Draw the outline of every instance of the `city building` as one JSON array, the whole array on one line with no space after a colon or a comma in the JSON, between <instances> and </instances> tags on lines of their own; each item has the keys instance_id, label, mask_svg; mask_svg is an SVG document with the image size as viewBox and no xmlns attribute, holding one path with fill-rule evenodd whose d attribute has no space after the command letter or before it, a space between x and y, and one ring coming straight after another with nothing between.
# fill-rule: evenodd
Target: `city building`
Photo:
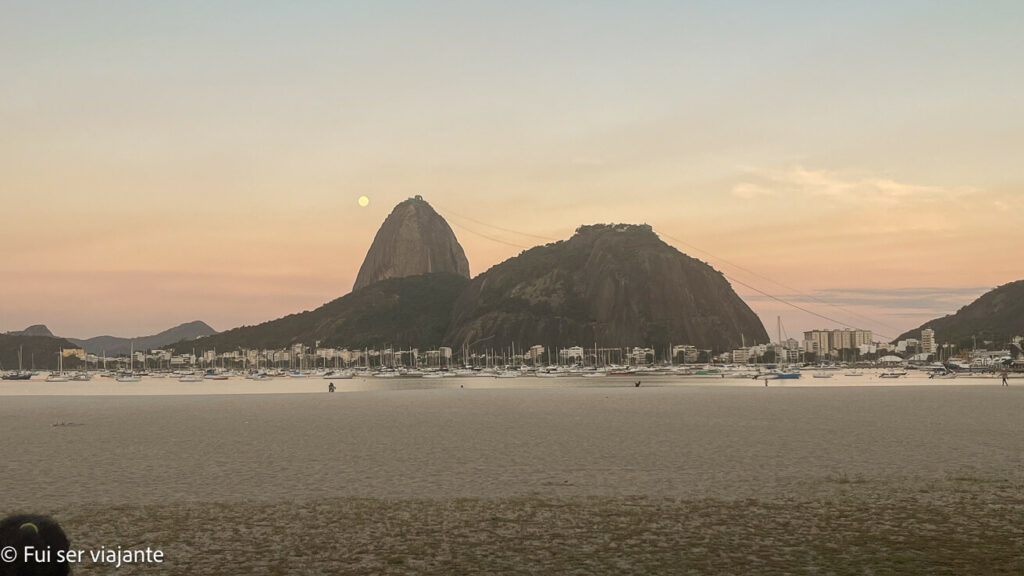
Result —
<instances>
[{"instance_id":1,"label":"city building","mask_svg":"<svg viewBox=\"0 0 1024 576\"><path fill-rule=\"evenodd\" d=\"M930 329L923 329L921 332L921 352L925 354L932 354L936 351L934 335L935 335L934 330Z\"/></svg>"},{"instance_id":2,"label":"city building","mask_svg":"<svg viewBox=\"0 0 1024 576\"><path fill-rule=\"evenodd\" d=\"M689 345L676 345L672 347L673 360L677 361L681 360L684 363L694 363L698 361L699 356L699 352L695 346Z\"/></svg>"}]
</instances>

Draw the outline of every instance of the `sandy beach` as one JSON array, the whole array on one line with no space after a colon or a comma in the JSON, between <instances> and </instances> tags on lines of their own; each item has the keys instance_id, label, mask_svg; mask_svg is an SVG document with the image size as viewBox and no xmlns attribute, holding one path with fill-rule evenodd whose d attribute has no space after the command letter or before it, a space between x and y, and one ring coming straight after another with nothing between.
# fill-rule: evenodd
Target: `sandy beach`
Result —
<instances>
[{"instance_id":1,"label":"sandy beach","mask_svg":"<svg viewBox=\"0 0 1024 576\"><path fill-rule=\"evenodd\" d=\"M330 394L103 395L5 396L0 400L2 512L42 511L61 520L75 547L151 547L165 552L164 564L121 566L119 574L685 573L1014 573L1024 572L1024 387L963 385L790 387L604 385L592 387L383 389ZM75 574L110 574L111 567L83 562Z\"/></svg>"}]
</instances>

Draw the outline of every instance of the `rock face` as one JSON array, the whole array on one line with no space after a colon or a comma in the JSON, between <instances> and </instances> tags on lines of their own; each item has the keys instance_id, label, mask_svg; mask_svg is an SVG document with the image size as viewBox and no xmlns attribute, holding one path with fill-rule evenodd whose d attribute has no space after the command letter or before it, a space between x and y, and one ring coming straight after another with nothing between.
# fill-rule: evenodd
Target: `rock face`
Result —
<instances>
[{"instance_id":1,"label":"rock face","mask_svg":"<svg viewBox=\"0 0 1024 576\"><path fill-rule=\"evenodd\" d=\"M39 325L33 325L21 331L9 332L8 335L15 336L36 336L55 337L55 335L49 330L47 326L41 324Z\"/></svg>"},{"instance_id":2,"label":"rock face","mask_svg":"<svg viewBox=\"0 0 1024 576\"><path fill-rule=\"evenodd\" d=\"M647 225L597 225L580 227L569 240L536 247L502 263L473 279L455 303L451 325L444 341L455 348L485 339L488 347L507 347L512 341L520 345L603 347L652 346L661 354L669 344L686 344L719 351L740 347L743 337L747 345L768 342L768 335L756 314L740 299L720 272L662 242Z\"/></svg>"},{"instance_id":3,"label":"rock face","mask_svg":"<svg viewBox=\"0 0 1024 576\"><path fill-rule=\"evenodd\" d=\"M1015 336L1024 335L1024 280L1018 280L995 288L959 310L955 314L931 320L918 328L900 335L893 342L909 338L920 338L921 329L934 329L936 343L951 343L963 346L973 345L975 338L979 345L985 341L990 341L997 345L1005 345Z\"/></svg>"},{"instance_id":4,"label":"rock face","mask_svg":"<svg viewBox=\"0 0 1024 576\"><path fill-rule=\"evenodd\" d=\"M450 273L469 278L469 264L463 249L446 221L419 195L400 203L396 206L378 231L357 275L353 290L358 290L381 280L431 273Z\"/></svg>"}]
</instances>

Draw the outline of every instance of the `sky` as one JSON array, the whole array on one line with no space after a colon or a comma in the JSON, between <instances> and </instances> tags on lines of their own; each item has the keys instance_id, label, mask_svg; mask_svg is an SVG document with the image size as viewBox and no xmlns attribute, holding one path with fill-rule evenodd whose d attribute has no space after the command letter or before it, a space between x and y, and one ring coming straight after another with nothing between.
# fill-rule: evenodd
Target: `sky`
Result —
<instances>
[{"instance_id":1,"label":"sky","mask_svg":"<svg viewBox=\"0 0 1024 576\"><path fill-rule=\"evenodd\" d=\"M197 318L221 330L314 308L349 291L376 230L396 202L420 194L447 218L465 249L474 275L545 239L567 239L580 224L606 222L650 223L670 244L721 269L775 337L780 316L786 334L848 325L891 337L965 305L989 289L1024 277L1024 4L1018 2L255 2L0 2L0 332L42 323L66 337L145 335Z\"/></svg>"}]
</instances>

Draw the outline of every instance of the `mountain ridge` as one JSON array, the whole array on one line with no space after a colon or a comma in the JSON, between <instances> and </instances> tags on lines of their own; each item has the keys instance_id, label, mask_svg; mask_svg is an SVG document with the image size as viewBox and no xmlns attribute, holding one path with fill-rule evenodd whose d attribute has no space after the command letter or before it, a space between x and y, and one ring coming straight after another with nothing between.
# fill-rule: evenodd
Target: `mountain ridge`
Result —
<instances>
[{"instance_id":1,"label":"mountain ridge","mask_svg":"<svg viewBox=\"0 0 1024 576\"><path fill-rule=\"evenodd\" d=\"M721 351L738 347L744 339L749 343L768 342L768 335L758 316L738 297L722 274L706 264L683 253L661 240L649 225L617 224L581 225L570 239L534 247L491 268L473 279L455 304L451 327L446 338L453 347L491 337L501 346L509 343L553 345L653 346L660 351L670 344L684 344Z\"/></svg>"},{"instance_id":2,"label":"mountain ridge","mask_svg":"<svg viewBox=\"0 0 1024 576\"><path fill-rule=\"evenodd\" d=\"M82 348L88 353L113 355L126 354L133 348L140 351L160 348L175 343L218 333L203 321L196 320L189 322L183 323L153 335L128 338L105 335L84 339L67 338L67 340Z\"/></svg>"},{"instance_id":3,"label":"mountain ridge","mask_svg":"<svg viewBox=\"0 0 1024 576\"><path fill-rule=\"evenodd\" d=\"M953 314L930 320L917 328L906 332L897 337L894 342L909 338L919 338L921 329L934 329L936 343L951 343L960 346L973 345L973 341L991 341L998 344L1008 343L1013 336L1024 335L1024 279L1001 285L982 295Z\"/></svg>"},{"instance_id":4,"label":"mountain ridge","mask_svg":"<svg viewBox=\"0 0 1024 576\"><path fill-rule=\"evenodd\" d=\"M294 344L312 345L319 340L323 346L358 348L384 346L434 348L440 346L449 321L451 305L469 280L457 274L435 273L382 280L328 302L313 310L292 314L252 326L243 326L191 341L176 343L179 353L194 348L197 353L213 349L228 350L240 348L282 349Z\"/></svg>"}]
</instances>

